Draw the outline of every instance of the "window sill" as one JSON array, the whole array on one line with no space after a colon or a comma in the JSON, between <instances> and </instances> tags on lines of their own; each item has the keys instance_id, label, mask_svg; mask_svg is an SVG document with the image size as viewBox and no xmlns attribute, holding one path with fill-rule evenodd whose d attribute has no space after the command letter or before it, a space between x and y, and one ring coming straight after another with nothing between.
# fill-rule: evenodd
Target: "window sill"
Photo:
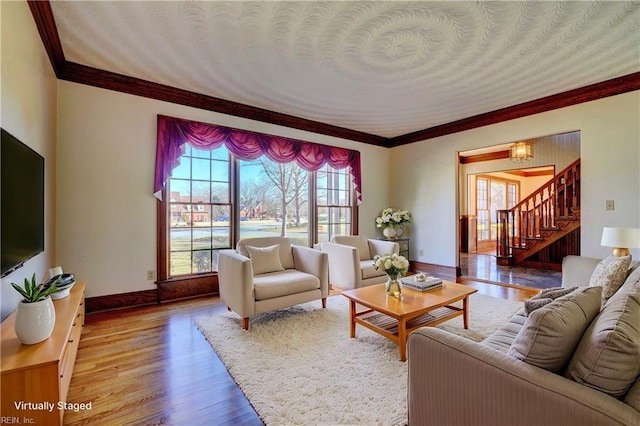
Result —
<instances>
[{"instance_id":1,"label":"window sill","mask_svg":"<svg viewBox=\"0 0 640 426\"><path fill-rule=\"evenodd\" d=\"M207 279L211 279L218 276L218 272L211 272L209 273L205 273L194 275L187 275L176 277L172 277L167 279L161 280L157 280L156 283L158 285L167 285L188 282L193 281L197 281Z\"/></svg>"}]
</instances>

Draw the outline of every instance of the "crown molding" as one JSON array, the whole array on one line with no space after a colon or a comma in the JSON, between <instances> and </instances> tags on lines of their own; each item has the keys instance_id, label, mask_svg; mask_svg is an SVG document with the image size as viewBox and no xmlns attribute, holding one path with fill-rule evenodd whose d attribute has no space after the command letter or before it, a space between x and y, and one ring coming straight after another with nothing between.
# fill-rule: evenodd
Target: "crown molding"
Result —
<instances>
[{"instance_id":1,"label":"crown molding","mask_svg":"<svg viewBox=\"0 0 640 426\"><path fill-rule=\"evenodd\" d=\"M386 146L386 138L370 134L272 111L180 89L174 87L94 68L71 62L66 62L59 77L60 79L73 82L149 98L240 117L316 133L379 146Z\"/></svg>"},{"instance_id":2,"label":"crown molding","mask_svg":"<svg viewBox=\"0 0 640 426\"><path fill-rule=\"evenodd\" d=\"M442 136L523 117L591 101L640 89L640 72L631 74L557 94L463 119L389 139L388 146L393 147Z\"/></svg>"},{"instance_id":3,"label":"crown molding","mask_svg":"<svg viewBox=\"0 0 640 426\"><path fill-rule=\"evenodd\" d=\"M635 73L508 107L391 138L384 137L277 112L210 96L78 64L66 60L57 29L51 6L49 1L27 0L44 46L56 75L59 79L202 109L311 132L389 148L434 138L497 123L616 95L640 89L640 72Z\"/></svg>"}]
</instances>

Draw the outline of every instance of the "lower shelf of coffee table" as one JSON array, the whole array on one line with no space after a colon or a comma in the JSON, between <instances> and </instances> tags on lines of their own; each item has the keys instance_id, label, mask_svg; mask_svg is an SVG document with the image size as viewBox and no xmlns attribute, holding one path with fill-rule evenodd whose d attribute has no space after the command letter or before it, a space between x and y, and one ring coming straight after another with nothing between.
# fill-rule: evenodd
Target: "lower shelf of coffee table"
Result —
<instances>
[{"instance_id":1,"label":"lower shelf of coffee table","mask_svg":"<svg viewBox=\"0 0 640 426\"><path fill-rule=\"evenodd\" d=\"M463 309L455 306L444 306L411 319L407 323L406 330L408 334L418 328L425 326L434 326L463 314ZM381 313L370 310L357 314L356 322L380 332L384 335L388 333L397 337L398 335L398 320Z\"/></svg>"}]
</instances>

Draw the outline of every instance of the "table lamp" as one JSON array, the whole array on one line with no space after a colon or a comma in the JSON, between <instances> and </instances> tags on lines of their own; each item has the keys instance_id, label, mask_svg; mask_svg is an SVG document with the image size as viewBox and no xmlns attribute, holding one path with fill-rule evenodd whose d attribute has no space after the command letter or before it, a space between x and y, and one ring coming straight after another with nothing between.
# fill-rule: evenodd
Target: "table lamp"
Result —
<instances>
[{"instance_id":1,"label":"table lamp","mask_svg":"<svg viewBox=\"0 0 640 426\"><path fill-rule=\"evenodd\" d=\"M613 254L618 257L630 255L629 248L636 248L640 247L640 228L603 227L601 246L613 247Z\"/></svg>"}]
</instances>

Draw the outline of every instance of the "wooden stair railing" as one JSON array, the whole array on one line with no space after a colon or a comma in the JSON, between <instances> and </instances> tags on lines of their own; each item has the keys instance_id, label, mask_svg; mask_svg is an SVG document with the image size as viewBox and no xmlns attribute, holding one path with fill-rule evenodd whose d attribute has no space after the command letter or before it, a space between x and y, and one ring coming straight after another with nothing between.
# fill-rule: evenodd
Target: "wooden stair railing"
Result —
<instances>
[{"instance_id":1,"label":"wooden stair railing","mask_svg":"<svg viewBox=\"0 0 640 426\"><path fill-rule=\"evenodd\" d=\"M509 210L497 210L497 260L499 264L510 265L518 263L572 231L580 227L580 159L578 159Z\"/></svg>"}]
</instances>

